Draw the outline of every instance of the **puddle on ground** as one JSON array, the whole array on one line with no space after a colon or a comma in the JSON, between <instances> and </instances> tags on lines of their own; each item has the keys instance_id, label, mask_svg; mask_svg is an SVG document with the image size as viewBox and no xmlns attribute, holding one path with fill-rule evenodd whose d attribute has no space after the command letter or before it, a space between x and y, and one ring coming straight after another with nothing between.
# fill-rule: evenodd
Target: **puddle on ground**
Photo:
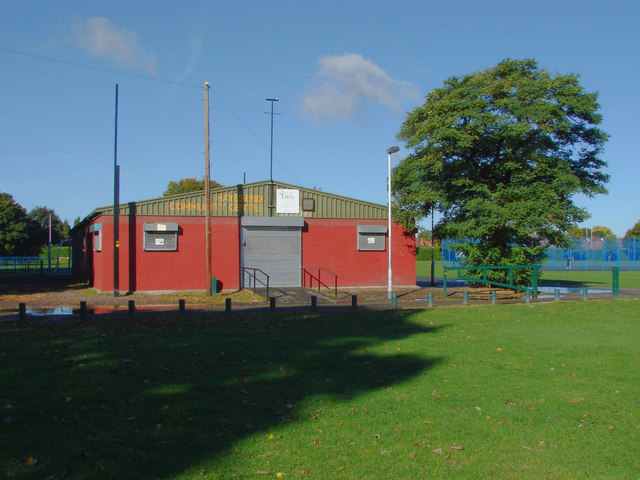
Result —
<instances>
[{"instance_id":1,"label":"puddle on ground","mask_svg":"<svg viewBox=\"0 0 640 480\"><path fill-rule=\"evenodd\" d=\"M73 315L73 307L56 307L52 308L46 307L30 307L26 309L26 314L31 315L37 316L66 315Z\"/></svg>"},{"instance_id":2,"label":"puddle on ground","mask_svg":"<svg viewBox=\"0 0 640 480\"><path fill-rule=\"evenodd\" d=\"M545 286L538 286L538 292L541 293L555 294L556 289L560 295L577 294L582 294L585 287L567 287ZM591 288L587 287L587 294L610 294L613 292L611 290L603 289Z\"/></svg>"}]
</instances>

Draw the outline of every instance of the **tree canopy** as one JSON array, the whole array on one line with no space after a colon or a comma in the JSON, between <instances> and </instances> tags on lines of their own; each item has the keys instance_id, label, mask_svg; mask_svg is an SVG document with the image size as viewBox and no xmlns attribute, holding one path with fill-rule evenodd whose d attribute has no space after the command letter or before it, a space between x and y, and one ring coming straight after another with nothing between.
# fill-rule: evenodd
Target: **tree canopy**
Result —
<instances>
[{"instance_id":1,"label":"tree canopy","mask_svg":"<svg viewBox=\"0 0 640 480\"><path fill-rule=\"evenodd\" d=\"M165 192L163 192L163 196L168 196L177 194L186 193L197 191L203 191L205 188L205 183L204 179L200 180L196 180L195 178L184 178L177 181L170 181ZM210 188L219 188L224 186L214 180L210 180Z\"/></svg>"},{"instance_id":2,"label":"tree canopy","mask_svg":"<svg viewBox=\"0 0 640 480\"><path fill-rule=\"evenodd\" d=\"M69 237L69 227L67 222L62 222L54 210L44 207L36 207L28 213L21 205L16 202L10 194L0 192L0 256L35 256L39 254L41 249L48 241L49 215L51 213L52 233L52 243L56 244Z\"/></svg>"},{"instance_id":3,"label":"tree canopy","mask_svg":"<svg viewBox=\"0 0 640 480\"><path fill-rule=\"evenodd\" d=\"M48 243L49 219L49 215L51 215L51 227L52 233L51 238L52 244L57 244L62 240L69 238L69 227L68 223L61 220L54 210L43 206L39 206L32 209L27 215L31 222L31 240L39 246L44 245Z\"/></svg>"},{"instance_id":4,"label":"tree canopy","mask_svg":"<svg viewBox=\"0 0 640 480\"><path fill-rule=\"evenodd\" d=\"M558 245L565 245L565 233L571 226L588 218L587 211L575 205L571 197L580 193L589 196L605 193L608 176L602 170L607 164L599 157L608 135L597 127L601 121L596 93L585 92L575 74L553 76L539 68L534 60L506 60L494 67L458 78L451 77L427 96L425 103L409 113L397 137L413 152L394 169L393 190L396 206L395 217L408 227L429 214L433 205L442 215L434 233L440 238L474 238L482 240L479 244L468 246L468 261L470 265L524 264L537 262L543 253L542 240Z\"/></svg>"},{"instance_id":5,"label":"tree canopy","mask_svg":"<svg viewBox=\"0 0 640 480\"><path fill-rule=\"evenodd\" d=\"M610 239L616 237L610 227L597 225L590 228L582 228L577 226L573 226L567 231L567 235L574 237L585 237L585 236Z\"/></svg>"},{"instance_id":6,"label":"tree canopy","mask_svg":"<svg viewBox=\"0 0 640 480\"><path fill-rule=\"evenodd\" d=\"M0 192L0 257L7 256L24 256L33 252L28 252L29 227L26 209L14 201L13 197L9 193Z\"/></svg>"},{"instance_id":7,"label":"tree canopy","mask_svg":"<svg viewBox=\"0 0 640 480\"><path fill-rule=\"evenodd\" d=\"M638 220L634 226L626 232L625 237L633 237L640 238L640 220Z\"/></svg>"}]
</instances>

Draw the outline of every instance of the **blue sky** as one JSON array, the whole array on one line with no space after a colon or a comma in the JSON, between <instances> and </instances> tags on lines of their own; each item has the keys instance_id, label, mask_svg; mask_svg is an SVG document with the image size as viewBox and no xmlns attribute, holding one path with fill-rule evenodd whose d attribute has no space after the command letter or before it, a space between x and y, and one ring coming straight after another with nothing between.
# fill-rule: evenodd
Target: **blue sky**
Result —
<instances>
[{"instance_id":1,"label":"blue sky","mask_svg":"<svg viewBox=\"0 0 640 480\"><path fill-rule=\"evenodd\" d=\"M612 136L603 155L611 178L609 195L577 200L593 214L583 226L607 225L620 237L640 219L638 186L640 169L636 151L638 96L634 93L640 83L640 1L552 0L527 1L329 0L318 2L296 0L250 1L23 1L3 1L0 23L0 108L0 190L11 194L26 210L45 204L69 222L113 201L114 85L119 84L118 162L121 168L121 202L160 197L170 180L204 176L203 81L210 81L212 178L225 185L269 179L270 105L266 98L278 97L274 120L274 179L386 205L387 147L397 144L401 147L394 163L407 153L395 138L407 112L424 101L424 96L452 75L462 75L493 66L505 58L533 58L550 73L579 73L586 90L599 92L604 130Z\"/></svg>"}]
</instances>

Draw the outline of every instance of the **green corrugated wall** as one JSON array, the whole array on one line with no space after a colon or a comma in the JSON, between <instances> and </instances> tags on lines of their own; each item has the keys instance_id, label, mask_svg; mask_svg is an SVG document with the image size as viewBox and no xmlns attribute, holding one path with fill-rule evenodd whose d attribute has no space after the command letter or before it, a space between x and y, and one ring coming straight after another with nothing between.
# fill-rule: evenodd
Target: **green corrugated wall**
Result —
<instances>
[{"instance_id":1,"label":"green corrugated wall","mask_svg":"<svg viewBox=\"0 0 640 480\"><path fill-rule=\"evenodd\" d=\"M211 193L211 216L270 216L269 205L273 203L274 216L291 216L311 218L356 218L387 219L387 206L366 202L313 189L307 189L292 185L276 182L272 185L268 182L254 183L214 189ZM136 215L151 216L203 216L205 211L205 200L204 191L190 193L134 202ZM279 188L299 190L301 203L304 198L315 199L315 211L301 211L297 214L275 214L275 191ZM97 208L93 213L112 214L112 207ZM129 204L123 203L120 207L120 215L129 215ZM273 191L274 201L269 203L269 194Z\"/></svg>"}]
</instances>

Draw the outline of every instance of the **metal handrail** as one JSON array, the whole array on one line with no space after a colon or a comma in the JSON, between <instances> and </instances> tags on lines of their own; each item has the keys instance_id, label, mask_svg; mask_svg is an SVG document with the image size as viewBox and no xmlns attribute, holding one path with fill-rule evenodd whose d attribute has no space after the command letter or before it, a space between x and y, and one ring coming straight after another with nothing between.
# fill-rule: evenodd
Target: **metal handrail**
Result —
<instances>
[{"instance_id":1,"label":"metal handrail","mask_svg":"<svg viewBox=\"0 0 640 480\"><path fill-rule=\"evenodd\" d=\"M266 287L266 297L269 298L269 290L270 276L260 269L251 267L241 267L242 273L242 288L245 288L244 280L245 276L245 271L251 270L254 273L247 272L249 276L249 279L253 278L253 290L256 294L256 283L258 282L256 272L260 272L262 274L266 277L266 284L262 282L260 283Z\"/></svg>"},{"instance_id":2,"label":"metal handrail","mask_svg":"<svg viewBox=\"0 0 640 480\"><path fill-rule=\"evenodd\" d=\"M481 266L469 267L465 266L447 267L444 268L444 291L446 296L447 283L447 270L456 270L459 278L468 281L476 282L488 285L498 286L515 290L520 290L531 293L536 298L538 294L538 276L539 264L534 264L530 265L498 266ZM531 287L518 286L514 284L514 269L532 269L531 283ZM509 284L488 280L487 275L488 270L509 270ZM483 278L472 277L461 274L462 270L469 271L483 271Z\"/></svg>"},{"instance_id":3,"label":"metal handrail","mask_svg":"<svg viewBox=\"0 0 640 480\"><path fill-rule=\"evenodd\" d=\"M322 285L328 289L331 288L327 284L322 282L321 277L321 272L324 271L328 273L334 277L334 294L337 299L338 275L325 268L319 267L307 267L301 266L302 282L302 286L306 288L305 273L309 276L310 280L310 284L309 288L313 288L313 280L315 279L318 284L318 291L319 293ZM307 270L318 270L317 278L311 273Z\"/></svg>"}]
</instances>

